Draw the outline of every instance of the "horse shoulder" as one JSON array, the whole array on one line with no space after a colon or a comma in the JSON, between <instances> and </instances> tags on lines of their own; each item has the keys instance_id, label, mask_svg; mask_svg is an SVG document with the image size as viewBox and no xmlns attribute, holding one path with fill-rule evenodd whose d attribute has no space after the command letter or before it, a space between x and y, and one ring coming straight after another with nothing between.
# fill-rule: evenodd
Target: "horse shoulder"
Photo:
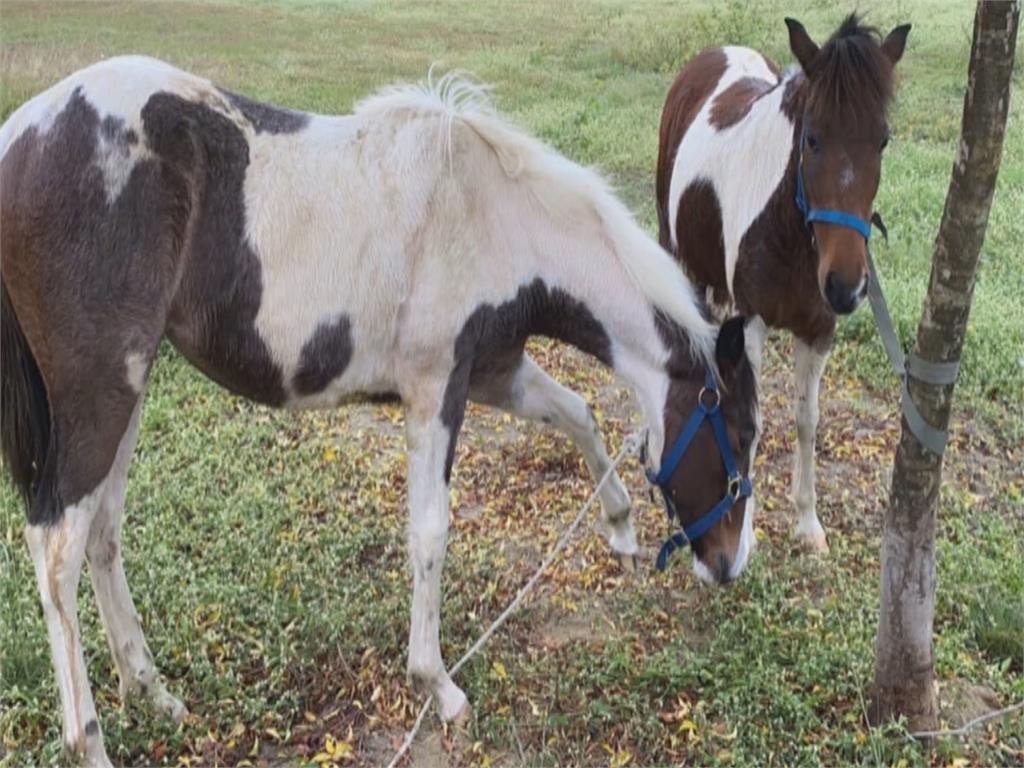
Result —
<instances>
[{"instance_id":1,"label":"horse shoulder","mask_svg":"<svg viewBox=\"0 0 1024 768\"><path fill-rule=\"evenodd\" d=\"M706 101L713 92L727 69L727 56L722 48L709 48L687 63L677 77L667 95L662 115L659 134L659 155L657 168L656 191L659 207L662 213L667 213L671 181L677 150Z\"/></svg>"},{"instance_id":2,"label":"horse shoulder","mask_svg":"<svg viewBox=\"0 0 1024 768\"><path fill-rule=\"evenodd\" d=\"M699 281L715 288L717 298L731 293L741 238L765 206L784 176L791 143L791 123L779 108L780 83L775 66L760 53L749 48L731 47L719 49L726 66L676 147L667 203L671 242L678 245L679 256Z\"/></svg>"}]
</instances>

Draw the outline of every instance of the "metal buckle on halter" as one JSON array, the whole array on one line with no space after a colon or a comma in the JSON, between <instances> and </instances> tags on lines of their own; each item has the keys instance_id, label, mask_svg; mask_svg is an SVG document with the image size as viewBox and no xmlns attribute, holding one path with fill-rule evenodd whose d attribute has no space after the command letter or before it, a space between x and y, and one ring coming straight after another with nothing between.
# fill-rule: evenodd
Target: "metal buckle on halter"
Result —
<instances>
[{"instance_id":1,"label":"metal buckle on halter","mask_svg":"<svg viewBox=\"0 0 1024 768\"><path fill-rule=\"evenodd\" d=\"M728 479L727 486L727 492L728 496L734 499L738 499L740 496L742 488L742 477L738 471L737 471L735 475Z\"/></svg>"},{"instance_id":2,"label":"metal buckle on halter","mask_svg":"<svg viewBox=\"0 0 1024 768\"><path fill-rule=\"evenodd\" d=\"M721 393L717 388L709 390L707 387L702 387L698 395L698 403L701 409L707 414L712 414L719 408L721 401ZM705 404L704 396L708 393L715 395L713 403L709 405Z\"/></svg>"}]
</instances>

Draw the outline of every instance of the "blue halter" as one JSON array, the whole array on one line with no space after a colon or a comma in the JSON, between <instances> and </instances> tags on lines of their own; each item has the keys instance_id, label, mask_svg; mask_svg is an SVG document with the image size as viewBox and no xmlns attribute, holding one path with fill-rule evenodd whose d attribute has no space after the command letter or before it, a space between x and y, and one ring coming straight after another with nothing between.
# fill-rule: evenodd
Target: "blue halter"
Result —
<instances>
[{"instance_id":1,"label":"blue halter","mask_svg":"<svg viewBox=\"0 0 1024 768\"><path fill-rule=\"evenodd\" d=\"M796 176L796 193L795 200L797 207L804 217L805 224L809 229L812 222L816 221L843 226L854 230L863 236L867 242L870 238L872 223L850 213L831 209L817 208L810 208L806 196L803 175L803 149L806 138L806 123L802 123L800 145L800 153Z\"/></svg>"},{"instance_id":2,"label":"blue halter","mask_svg":"<svg viewBox=\"0 0 1024 768\"><path fill-rule=\"evenodd\" d=\"M742 477L737 468L727 436L725 423L720 407L720 396L714 376L710 369L706 369L705 384L698 397L698 404L678 436L668 456L656 474L649 469L645 472L650 483L658 487L662 494L669 519L678 517L671 499L668 483L677 466L705 420L710 421L728 478L725 495L715 506L696 521L666 539L657 555L656 566L659 571L664 571L669 557L678 549L697 540L725 515L739 499L750 496L754 490L749 477ZM714 395L714 401L710 404L705 403L704 395Z\"/></svg>"}]
</instances>

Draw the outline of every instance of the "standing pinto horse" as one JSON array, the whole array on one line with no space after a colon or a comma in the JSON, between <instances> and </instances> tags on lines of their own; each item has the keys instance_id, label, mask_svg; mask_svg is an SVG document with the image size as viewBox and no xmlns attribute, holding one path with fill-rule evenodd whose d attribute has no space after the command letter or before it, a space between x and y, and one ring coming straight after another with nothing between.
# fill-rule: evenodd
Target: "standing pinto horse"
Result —
<instances>
[{"instance_id":1,"label":"standing pinto horse","mask_svg":"<svg viewBox=\"0 0 1024 768\"><path fill-rule=\"evenodd\" d=\"M751 48L729 47L706 50L686 65L670 89L662 115L656 187L661 244L681 260L698 286L705 288L716 305L734 306L752 318L747 333L748 352L758 374L767 327L786 329L796 335L797 443L792 493L798 516L796 536L812 549L827 552L827 541L815 509L814 454L820 380L834 336L836 316L853 312L868 292L867 246L873 202L879 184L882 153L889 139L886 111L891 100L893 67L901 58L911 25L898 26L884 40L852 14L820 49L797 20L787 19L791 49L801 66L781 77L773 62Z\"/></svg>"},{"instance_id":2,"label":"standing pinto horse","mask_svg":"<svg viewBox=\"0 0 1024 768\"><path fill-rule=\"evenodd\" d=\"M409 676L433 695L445 720L465 716L468 701L446 672L439 645L441 578L449 520L449 476L467 398L554 425L575 440L595 477L610 467L594 420L582 399L554 382L523 352L526 339L536 333L561 339L591 354L634 386L648 425L648 455L684 526L706 530L693 545L703 573L725 582L743 570L752 534L738 479L747 474L756 421L755 377L744 352L744 322L732 319L716 335L682 270L637 224L600 178L509 126L490 110L479 89L457 79L387 90L341 118L311 115L261 105L155 60L132 57L111 60L80 71L20 108L0 130L3 444L6 465L30 505L26 535L38 581L62 703L64 744L71 756L93 764L108 764L84 662L75 602L81 567L86 558L124 695L137 693L177 718L186 710L161 684L127 588L119 539L126 481L151 364L163 335L203 372L237 394L275 407L334 407L352 397L400 396L406 414L413 593L409 645ZM637 553L629 496L616 476L600 494L611 547L626 556ZM708 412L714 427L689 428Z\"/></svg>"}]
</instances>

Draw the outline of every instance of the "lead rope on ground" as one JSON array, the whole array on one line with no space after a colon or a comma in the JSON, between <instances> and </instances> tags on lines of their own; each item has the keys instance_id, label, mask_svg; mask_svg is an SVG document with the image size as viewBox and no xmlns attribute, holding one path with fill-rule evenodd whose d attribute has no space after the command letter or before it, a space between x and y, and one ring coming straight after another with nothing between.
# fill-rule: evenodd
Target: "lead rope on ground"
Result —
<instances>
[{"instance_id":1,"label":"lead rope on ground","mask_svg":"<svg viewBox=\"0 0 1024 768\"><path fill-rule=\"evenodd\" d=\"M1011 714L1024 708L1024 699L1016 704L977 717L958 728L950 729L912 732L908 734L908 738L917 738L915 739L965 736L973 728L988 721Z\"/></svg>"},{"instance_id":2,"label":"lead rope on ground","mask_svg":"<svg viewBox=\"0 0 1024 768\"><path fill-rule=\"evenodd\" d=\"M626 457L638 453L643 442L644 431L638 430L629 435L587 501L567 527L553 548L531 577L520 589L513 600L449 671L449 675L453 677L485 644L490 638L511 616L560 554L565 548L585 518L606 483ZM388 768L395 768L409 750L433 701L432 694L423 705L413 725L395 756L388 765Z\"/></svg>"}]
</instances>

